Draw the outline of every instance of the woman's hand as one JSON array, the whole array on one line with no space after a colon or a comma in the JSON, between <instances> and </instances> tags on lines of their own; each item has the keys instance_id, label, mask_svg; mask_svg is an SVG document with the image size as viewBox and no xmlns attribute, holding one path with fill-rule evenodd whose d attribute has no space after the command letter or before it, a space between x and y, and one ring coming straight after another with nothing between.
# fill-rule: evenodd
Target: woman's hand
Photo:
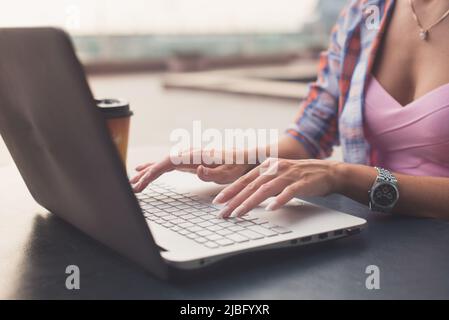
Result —
<instances>
[{"instance_id":1,"label":"woman's hand","mask_svg":"<svg viewBox=\"0 0 449 320\"><path fill-rule=\"evenodd\" d=\"M160 162L143 164L135 169L139 172L129 181L132 185L134 192L138 193L142 191L153 181L163 174L175 170L188 172L196 174L202 181L213 182L220 184L227 184L233 182L255 166L250 164L223 164L225 159L233 159L233 163L239 163L235 160L240 156L244 159L243 163L248 163L245 151L241 154L234 151L229 151L231 152L210 150L206 151L203 150L199 151L187 151L175 156L169 156Z\"/></svg>"},{"instance_id":2,"label":"woman's hand","mask_svg":"<svg viewBox=\"0 0 449 320\"><path fill-rule=\"evenodd\" d=\"M225 218L233 216L241 217L270 197L277 196L266 208L269 211L278 209L284 205L293 198L299 196L323 196L332 193L339 192L339 186L337 182L336 175L337 169L340 163L338 162L322 160L300 160L268 159L262 164L249 172L227 187L214 199L214 203L227 203L220 213L221 217Z\"/></svg>"}]
</instances>

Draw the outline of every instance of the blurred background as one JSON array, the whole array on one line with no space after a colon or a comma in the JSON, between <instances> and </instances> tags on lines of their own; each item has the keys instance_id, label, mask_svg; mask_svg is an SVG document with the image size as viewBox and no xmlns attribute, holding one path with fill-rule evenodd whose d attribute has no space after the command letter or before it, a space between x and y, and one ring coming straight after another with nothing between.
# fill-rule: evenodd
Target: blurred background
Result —
<instances>
[{"instance_id":1,"label":"blurred background","mask_svg":"<svg viewBox=\"0 0 449 320\"><path fill-rule=\"evenodd\" d=\"M168 145L170 132L177 128L191 128L193 120L203 120L203 127L226 128L277 128L282 131L292 122L300 101L307 92L307 83L315 79L318 53L326 47L330 30L346 0L130 0L126 1L112 0L14 0L0 0L0 27L58 26L65 29L72 38L78 55L85 68L92 91L96 97L119 97L129 100L134 111L130 145ZM0 140L0 166L12 161Z\"/></svg>"}]
</instances>

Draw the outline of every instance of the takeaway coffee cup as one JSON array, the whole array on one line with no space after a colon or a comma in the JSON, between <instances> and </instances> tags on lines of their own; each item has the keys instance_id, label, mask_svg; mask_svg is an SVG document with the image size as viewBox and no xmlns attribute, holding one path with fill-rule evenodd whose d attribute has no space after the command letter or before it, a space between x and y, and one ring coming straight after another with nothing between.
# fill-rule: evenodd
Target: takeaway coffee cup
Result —
<instances>
[{"instance_id":1,"label":"takeaway coffee cup","mask_svg":"<svg viewBox=\"0 0 449 320\"><path fill-rule=\"evenodd\" d=\"M127 154L130 123L130 119L133 114L127 101L119 99L109 98L105 98L103 99L96 99L97 107L99 107L105 119L112 139L125 166L126 164Z\"/></svg>"}]
</instances>

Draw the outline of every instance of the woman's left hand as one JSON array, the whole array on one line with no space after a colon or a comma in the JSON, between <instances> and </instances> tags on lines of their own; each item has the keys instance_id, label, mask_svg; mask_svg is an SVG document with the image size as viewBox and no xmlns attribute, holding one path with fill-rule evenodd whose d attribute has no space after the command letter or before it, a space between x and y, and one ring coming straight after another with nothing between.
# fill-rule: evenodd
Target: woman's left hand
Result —
<instances>
[{"instance_id":1,"label":"woman's left hand","mask_svg":"<svg viewBox=\"0 0 449 320\"><path fill-rule=\"evenodd\" d=\"M243 176L227 187L214 199L214 203L227 203L220 213L220 217L227 218L231 216L240 217L244 215L270 197L276 196L272 202L265 208L270 211L278 209L297 196L324 196L333 193L337 193L340 188L336 177L337 173L337 169L341 163L333 161L323 160L297 160L275 159L267 159L266 161Z\"/></svg>"}]
</instances>

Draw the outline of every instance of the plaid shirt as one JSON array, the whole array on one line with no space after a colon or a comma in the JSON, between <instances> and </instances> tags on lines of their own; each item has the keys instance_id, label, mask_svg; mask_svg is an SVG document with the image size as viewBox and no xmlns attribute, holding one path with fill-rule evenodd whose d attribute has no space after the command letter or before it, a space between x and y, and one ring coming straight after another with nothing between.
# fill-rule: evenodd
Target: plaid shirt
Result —
<instances>
[{"instance_id":1,"label":"plaid shirt","mask_svg":"<svg viewBox=\"0 0 449 320\"><path fill-rule=\"evenodd\" d=\"M302 104L295 122L287 131L289 135L301 142L313 158L324 158L330 156L334 145L341 144L345 161L351 163L370 164L370 148L364 136L363 113L366 83L371 71L377 50L393 11L395 0L351 0L342 12L332 32L329 49L321 54L317 81L310 86L308 95Z\"/></svg>"}]
</instances>

